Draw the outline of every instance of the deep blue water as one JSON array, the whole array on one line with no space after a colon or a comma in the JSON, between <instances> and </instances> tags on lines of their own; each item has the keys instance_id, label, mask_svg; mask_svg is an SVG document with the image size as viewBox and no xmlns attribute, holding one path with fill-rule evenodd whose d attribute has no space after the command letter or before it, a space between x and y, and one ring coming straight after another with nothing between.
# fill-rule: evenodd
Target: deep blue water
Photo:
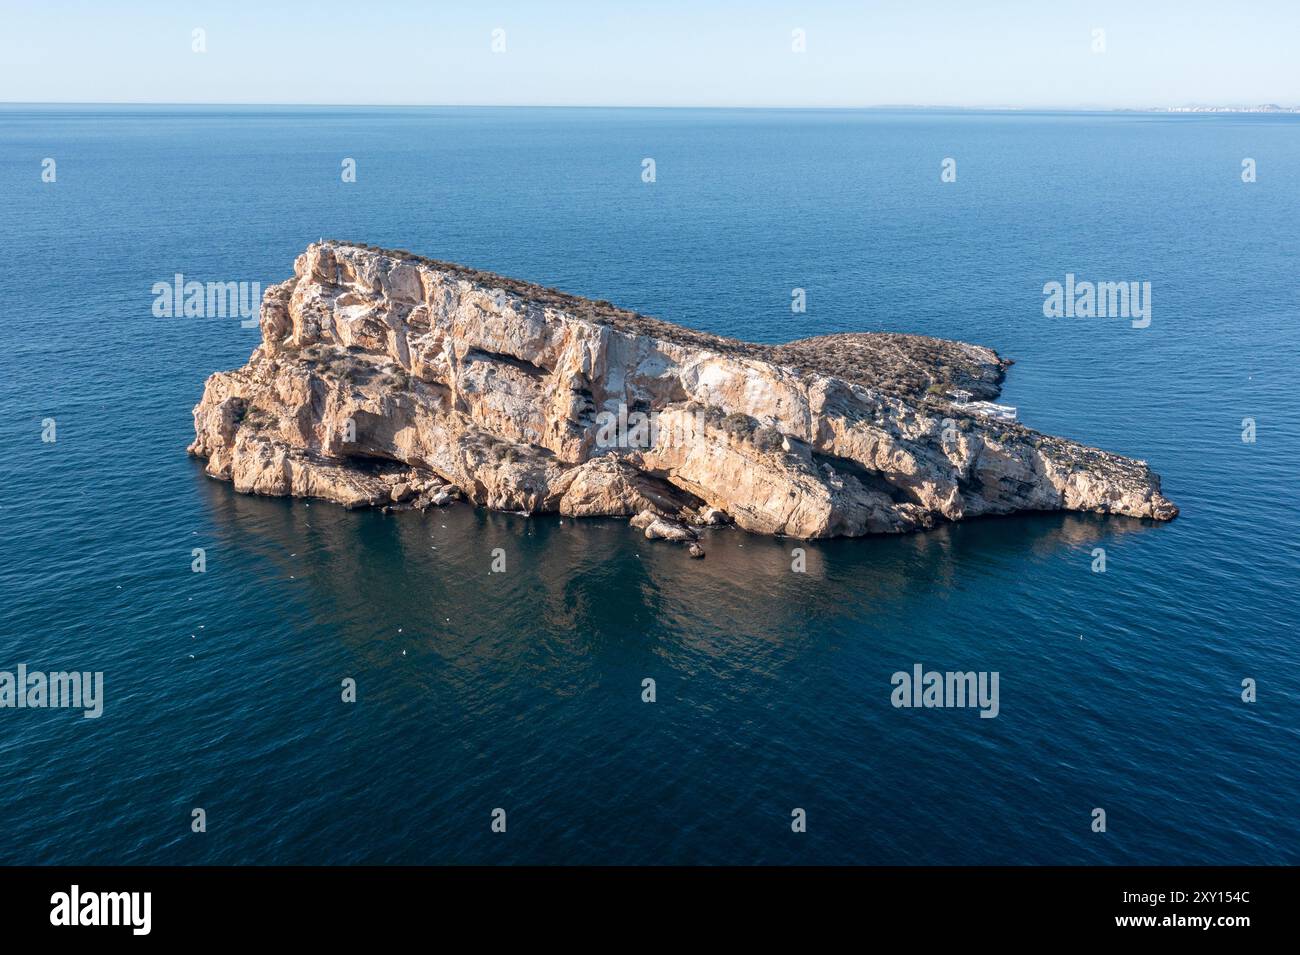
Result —
<instances>
[{"instance_id":1,"label":"deep blue water","mask_svg":"<svg viewBox=\"0 0 1300 955\"><path fill-rule=\"evenodd\" d=\"M1300 863L1300 678L1296 466L1300 435L1300 117L901 112L0 107L0 668L104 670L105 713L96 721L69 710L0 709L0 863ZM981 520L917 536L808 543L808 574L790 573L790 542L717 531L698 562L615 521L532 520L459 507L426 515L353 513L323 504L238 496L184 454L205 376L244 363L258 336L232 319L155 319L151 286L179 272L199 281L282 281L307 243L324 235L400 247L617 302L688 326L773 342L836 331L892 329L978 342L1016 359L1004 395L1028 425L1148 460L1183 513L1173 524L1052 514ZM1066 276L1153 283L1153 324L1043 318L1042 285ZM892 708L890 674L925 667L1000 672L1001 714ZM507 550L510 573L487 574L491 548ZM791 315L791 288L807 288L808 313ZM507 833L489 832L492 808L508 809ZM942 158L958 159L958 182L940 183ZM194 546L207 548L208 573L190 573ZM340 702L342 678L358 680L359 702ZM790 832L791 808L807 810L808 832ZM207 833L190 832L191 808L207 810ZM342 158L357 160L357 183L340 182ZM1257 160L1258 182L1241 183L1242 158ZM642 678L657 680L658 702L641 703ZM656 159L657 183L641 182L641 158ZM1094 806L1107 810L1108 832L1090 831ZM1240 700L1242 679L1258 681L1258 702ZM1090 572L1096 546L1107 549L1107 573ZM1257 419L1257 442L1240 440L1245 416ZM57 182L41 182L43 158L57 160ZM41 442L42 419L54 417L58 441Z\"/></svg>"}]
</instances>

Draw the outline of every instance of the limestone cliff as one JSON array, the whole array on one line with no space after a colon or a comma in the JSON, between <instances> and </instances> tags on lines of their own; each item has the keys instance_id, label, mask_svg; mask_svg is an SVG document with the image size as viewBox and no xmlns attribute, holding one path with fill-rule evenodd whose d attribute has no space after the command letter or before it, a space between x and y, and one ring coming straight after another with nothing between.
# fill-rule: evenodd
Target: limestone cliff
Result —
<instances>
[{"instance_id":1,"label":"limestone cliff","mask_svg":"<svg viewBox=\"0 0 1300 955\"><path fill-rule=\"evenodd\" d=\"M262 342L243 369L211 375L194 413L196 437L189 450L207 461L207 472L245 492L325 498L348 506L441 504L460 494L484 507L532 513L635 516L650 536L690 536L688 525L731 520L748 531L806 538L917 530L941 521L1024 510L1092 511L1166 520L1178 513L1147 464L964 411L943 396L960 389L979 399L997 398L1007 362L985 347L899 334L844 334L768 346L717 337L544 288L401 252L325 240L297 258L294 278L267 290L260 315Z\"/></svg>"}]
</instances>

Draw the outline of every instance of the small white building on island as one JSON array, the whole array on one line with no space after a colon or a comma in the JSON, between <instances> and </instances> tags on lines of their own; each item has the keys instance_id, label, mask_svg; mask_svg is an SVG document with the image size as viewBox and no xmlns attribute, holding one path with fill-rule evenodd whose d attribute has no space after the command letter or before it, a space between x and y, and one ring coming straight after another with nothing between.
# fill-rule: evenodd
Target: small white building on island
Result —
<instances>
[{"instance_id":1,"label":"small white building on island","mask_svg":"<svg viewBox=\"0 0 1300 955\"><path fill-rule=\"evenodd\" d=\"M970 401L973 396L969 391L958 389L948 392L954 405L964 411L1001 421L1011 423L1016 422L1018 417L1017 409L1013 406L1005 405L987 401Z\"/></svg>"},{"instance_id":2,"label":"small white building on island","mask_svg":"<svg viewBox=\"0 0 1300 955\"><path fill-rule=\"evenodd\" d=\"M1015 407L987 401L967 402L959 406L964 410L1000 421L1012 423L1017 421L1018 413Z\"/></svg>"}]
</instances>

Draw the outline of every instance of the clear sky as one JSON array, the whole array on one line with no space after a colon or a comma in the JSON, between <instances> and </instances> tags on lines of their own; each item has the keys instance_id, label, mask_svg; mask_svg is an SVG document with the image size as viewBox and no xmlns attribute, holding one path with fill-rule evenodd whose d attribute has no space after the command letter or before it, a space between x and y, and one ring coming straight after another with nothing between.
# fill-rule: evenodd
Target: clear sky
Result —
<instances>
[{"instance_id":1,"label":"clear sky","mask_svg":"<svg viewBox=\"0 0 1300 955\"><path fill-rule=\"evenodd\" d=\"M63 102L751 106L940 105L1042 107L1131 107L1198 104L1300 104L1300 0L875 0L771 3L765 0L455 2L386 0L262 0L70 2L66 0L0 0L0 102ZM206 53L192 52L194 29L206 30ZM795 29L806 31L806 53L791 51ZM1105 52L1092 52L1096 29L1105 30ZM493 52L493 30L504 30L504 52Z\"/></svg>"}]
</instances>

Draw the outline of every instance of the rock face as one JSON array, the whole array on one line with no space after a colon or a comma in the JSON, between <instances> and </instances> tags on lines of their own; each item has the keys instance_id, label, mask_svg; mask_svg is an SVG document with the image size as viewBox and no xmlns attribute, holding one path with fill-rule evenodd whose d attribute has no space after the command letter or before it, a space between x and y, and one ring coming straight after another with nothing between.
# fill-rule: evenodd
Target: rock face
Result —
<instances>
[{"instance_id":1,"label":"rock face","mask_svg":"<svg viewBox=\"0 0 1300 955\"><path fill-rule=\"evenodd\" d=\"M1167 520L1178 513L1147 464L962 411L941 396L959 389L981 399L997 398L1007 362L985 347L899 334L843 334L768 346L717 337L562 293L406 253L329 241L313 244L295 263L295 278L266 290L261 312L262 342L243 369L211 375L194 413L196 436L189 452L207 460L206 472L250 493L324 498L348 506L427 506L445 503L460 493L477 505L512 511L636 517L651 536L693 541L691 527L730 520L748 531L807 538L918 530L945 520L1025 510L1079 510Z\"/></svg>"}]
</instances>

